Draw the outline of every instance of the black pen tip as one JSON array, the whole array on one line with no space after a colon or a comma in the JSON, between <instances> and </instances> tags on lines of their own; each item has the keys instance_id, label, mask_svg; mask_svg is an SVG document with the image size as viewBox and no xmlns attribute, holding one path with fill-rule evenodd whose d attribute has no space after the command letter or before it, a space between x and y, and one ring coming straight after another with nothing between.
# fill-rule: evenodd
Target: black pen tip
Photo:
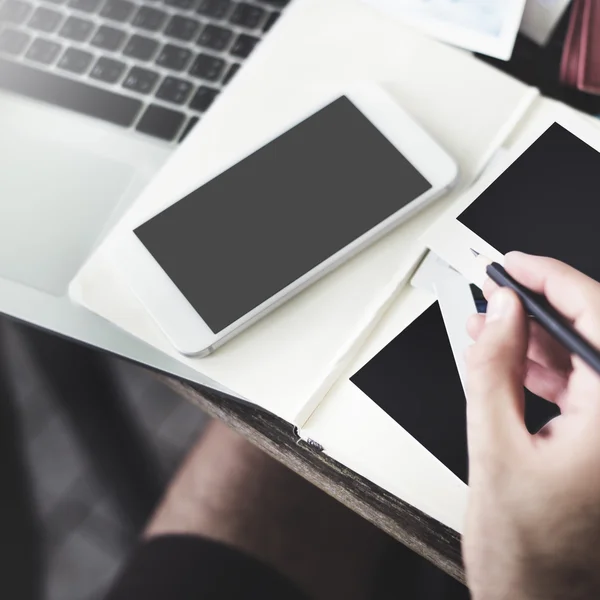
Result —
<instances>
[{"instance_id":1,"label":"black pen tip","mask_svg":"<svg viewBox=\"0 0 600 600\"><path fill-rule=\"evenodd\" d=\"M479 255L481 254L472 248L470 248L471 253L476 257L481 256Z\"/></svg>"}]
</instances>

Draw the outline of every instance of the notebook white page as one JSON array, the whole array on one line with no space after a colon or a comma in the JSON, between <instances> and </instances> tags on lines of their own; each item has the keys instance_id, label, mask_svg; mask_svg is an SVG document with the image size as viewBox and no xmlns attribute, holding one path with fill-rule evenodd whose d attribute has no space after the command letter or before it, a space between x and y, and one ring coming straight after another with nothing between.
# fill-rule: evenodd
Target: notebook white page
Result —
<instances>
[{"instance_id":1,"label":"notebook white page","mask_svg":"<svg viewBox=\"0 0 600 600\"><path fill-rule=\"evenodd\" d=\"M480 62L464 52L430 40L386 19L357 0L295 0L282 19L233 81L226 92L146 190L121 224L124 228L177 199L235 156L290 124L334 87L343 89L345 83L364 78L383 83L385 88L437 138L458 162L465 182L471 181L538 96L536 91ZM110 242L91 259L71 286L75 300L165 353L231 389L234 393L294 423L305 402L321 384L344 344L356 335L356 323L363 323L380 299L377 294L412 266L417 252L413 242L446 207L443 201L375 245L210 356L202 359L183 358L174 351L112 266L106 250Z\"/></svg>"}]
</instances>

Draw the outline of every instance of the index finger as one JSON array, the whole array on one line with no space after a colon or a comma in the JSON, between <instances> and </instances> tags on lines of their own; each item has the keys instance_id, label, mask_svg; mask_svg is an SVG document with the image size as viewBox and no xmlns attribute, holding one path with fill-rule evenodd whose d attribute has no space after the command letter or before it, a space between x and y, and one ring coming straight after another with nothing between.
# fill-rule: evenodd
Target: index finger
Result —
<instances>
[{"instance_id":1,"label":"index finger","mask_svg":"<svg viewBox=\"0 0 600 600\"><path fill-rule=\"evenodd\" d=\"M559 311L564 317L580 326L578 329L596 344L600 343L600 328L592 325L600 323L600 284L577 270L557 260L550 258L530 255L518 252L509 252L505 258L505 268L515 279L533 291L544 295L551 305Z\"/></svg>"}]
</instances>

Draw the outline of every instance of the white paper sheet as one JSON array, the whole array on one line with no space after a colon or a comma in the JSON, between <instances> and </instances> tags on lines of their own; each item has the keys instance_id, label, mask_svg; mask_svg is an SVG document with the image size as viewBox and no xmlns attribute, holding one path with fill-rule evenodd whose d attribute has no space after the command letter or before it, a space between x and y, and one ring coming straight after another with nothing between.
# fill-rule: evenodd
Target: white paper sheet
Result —
<instances>
[{"instance_id":1,"label":"white paper sheet","mask_svg":"<svg viewBox=\"0 0 600 600\"><path fill-rule=\"evenodd\" d=\"M423 32L445 42L487 55L506 60L510 59L521 20L526 0L363 0L371 5L417 28Z\"/></svg>"},{"instance_id":2,"label":"white paper sheet","mask_svg":"<svg viewBox=\"0 0 600 600\"><path fill-rule=\"evenodd\" d=\"M303 438L311 438L324 446L324 452L403 500L457 531L462 532L467 503L467 486L354 384L349 379L426 310L435 300L433 293L410 286L401 293L398 300L377 326L370 339L300 432Z\"/></svg>"}]
</instances>

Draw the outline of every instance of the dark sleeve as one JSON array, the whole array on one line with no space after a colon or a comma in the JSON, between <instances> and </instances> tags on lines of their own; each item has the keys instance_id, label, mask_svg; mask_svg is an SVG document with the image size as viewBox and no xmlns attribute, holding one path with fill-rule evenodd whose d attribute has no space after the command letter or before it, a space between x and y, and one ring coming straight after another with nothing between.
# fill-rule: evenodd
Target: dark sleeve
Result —
<instances>
[{"instance_id":1,"label":"dark sleeve","mask_svg":"<svg viewBox=\"0 0 600 600\"><path fill-rule=\"evenodd\" d=\"M287 600L309 600L299 589L277 572L254 558L227 546L195 536L165 536L151 539L139 546L105 600L230 600L254 598L279 598Z\"/></svg>"}]
</instances>

